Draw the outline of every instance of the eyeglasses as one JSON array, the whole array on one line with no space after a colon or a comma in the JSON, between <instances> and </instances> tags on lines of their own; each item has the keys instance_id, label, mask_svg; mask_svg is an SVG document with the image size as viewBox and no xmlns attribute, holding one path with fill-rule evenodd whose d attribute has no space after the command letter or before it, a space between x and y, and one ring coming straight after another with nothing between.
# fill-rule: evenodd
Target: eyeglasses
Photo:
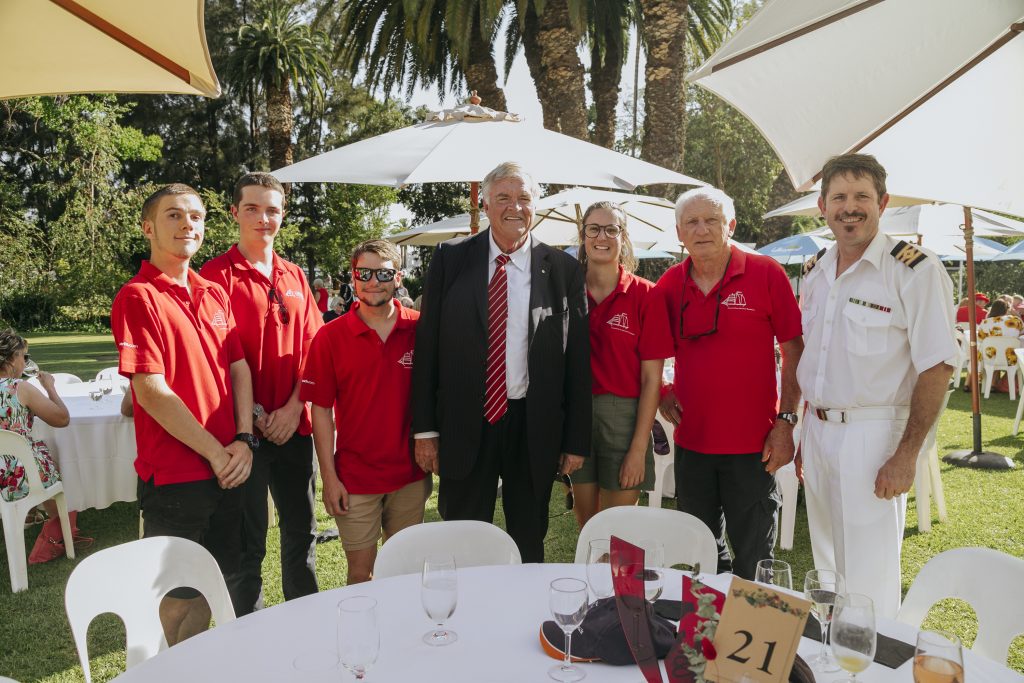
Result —
<instances>
[{"instance_id":1,"label":"eyeglasses","mask_svg":"<svg viewBox=\"0 0 1024 683\"><path fill-rule=\"evenodd\" d=\"M591 223L583 225L583 230L586 237L593 238L597 238L602 231L610 239L615 239L623 232L623 228L615 224L605 225Z\"/></svg>"},{"instance_id":2,"label":"eyeglasses","mask_svg":"<svg viewBox=\"0 0 1024 683\"><path fill-rule=\"evenodd\" d=\"M274 286L271 286L268 292L268 298L271 305L268 308L268 317L273 304L276 304L278 308L278 316L282 324L288 325L290 318L290 316L281 296Z\"/></svg>"},{"instance_id":3,"label":"eyeglasses","mask_svg":"<svg viewBox=\"0 0 1024 683\"><path fill-rule=\"evenodd\" d=\"M728 260L727 260L722 279L718 284L718 289L716 297L715 312L713 323L711 328L704 332L693 334L686 334L685 329L685 311L691 302L685 300L685 280L684 283L684 301L681 306L680 313L680 338L686 340L695 340L716 333L721 308L722 294L722 288L724 284L725 274L728 270L729 265L731 261L731 252ZM689 270L687 270L687 277L689 277Z\"/></svg>"},{"instance_id":4,"label":"eyeglasses","mask_svg":"<svg viewBox=\"0 0 1024 683\"><path fill-rule=\"evenodd\" d=\"M374 276L378 282L390 282L394 280L398 272L395 268L380 268L376 269L368 268L353 268L353 274L354 278L362 282L368 282Z\"/></svg>"}]
</instances>

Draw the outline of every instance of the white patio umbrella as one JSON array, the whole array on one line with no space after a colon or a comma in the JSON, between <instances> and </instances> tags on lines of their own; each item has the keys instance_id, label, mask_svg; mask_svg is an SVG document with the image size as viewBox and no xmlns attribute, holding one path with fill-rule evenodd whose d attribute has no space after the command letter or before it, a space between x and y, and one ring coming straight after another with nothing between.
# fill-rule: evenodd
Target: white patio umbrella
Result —
<instances>
[{"instance_id":1,"label":"white patio umbrella","mask_svg":"<svg viewBox=\"0 0 1024 683\"><path fill-rule=\"evenodd\" d=\"M1000 254L991 258L990 261L1009 261L1024 260L1024 240L1013 245Z\"/></svg>"},{"instance_id":2,"label":"white patio umbrella","mask_svg":"<svg viewBox=\"0 0 1024 683\"><path fill-rule=\"evenodd\" d=\"M763 215L764 219L782 216L802 216L821 217L817 202L820 192L811 192L768 212ZM923 200L890 193L889 209L904 206L909 206L930 202Z\"/></svg>"},{"instance_id":3,"label":"white patio umbrella","mask_svg":"<svg viewBox=\"0 0 1024 683\"><path fill-rule=\"evenodd\" d=\"M777 0L768 3L689 78L733 104L758 127L780 156L795 187L809 190L828 157L845 152L873 153L888 170L890 185L909 196L1024 216L1024 125L1024 35L1024 4L1019 0L988 0L982 3L955 0ZM974 297L971 213L964 211L969 299ZM980 399L973 379L974 435L973 461L981 457ZM976 336L973 311L970 307L972 379L977 377Z\"/></svg>"},{"instance_id":4,"label":"white patio umbrella","mask_svg":"<svg viewBox=\"0 0 1024 683\"><path fill-rule=\"evenodd\" d=\"M52 94L115 92L178 93L217 97L221 90L210 59L204 28L204 0L2 0L0 7L0 99Z\"/></svg>"},{"instance_id":5,"label":"white patio umbrella","mask_svg":"<svg viewBox=\"0 0 1024 683\"><path fill-rule=\"evenodd\" d=\"M758 249L758 253L768 256L783 264L790 264L803 263L806 259L831 245L833 241L822 235L807 233L801 233L777 240Z\"/></svg>"},{"instance_id":6,"label":"white patio umbrella","mask_svg":"<svg viewBox=\"0 0 1024 683\"><path fill-rule=\"evenodd\" d=\"M606 201L620 205L627 215L630 240L636 248L648 248L665 239L675 237L675 203L663 198L578 187L567 189L543 198L536 203L533 232L540 239L550 244L576 244L578 240L578 226L587 208L594 203Z\"/></svg>"},{"instance_id":7,"label":"white patio umbrella","mask_svg":"<svg viewBox=\"0 0 1024 683\"><path fill-rule=\"evenodd\" d=\"M464 213L431 223L414 227L408 230L387 236L384 238L398 245L407 246L434 246L449 239L470 233L470 214ZM489 223L485 215L481 220L481 227L486 228Z\"/></svg>"},{"instance_id":8,"label":"white patio umbrella","mask_svg":"<svg viewBox=\"0 0 1024 683\"><path fill-rule=\"evenodd\" d=\"M344 146L274 171L274 175L283 182L339 182L399 187L409 184L429 182L471 182L471 215L477 216L477 184L497 165L506 161L520 162L538 182L590 186L631 190L640 185L657 184L706 185L702 181L611 150L522 121L516 115L498 112L473 103L458 108L434 113L428 121Z\"/></svg>"}]
</instances>

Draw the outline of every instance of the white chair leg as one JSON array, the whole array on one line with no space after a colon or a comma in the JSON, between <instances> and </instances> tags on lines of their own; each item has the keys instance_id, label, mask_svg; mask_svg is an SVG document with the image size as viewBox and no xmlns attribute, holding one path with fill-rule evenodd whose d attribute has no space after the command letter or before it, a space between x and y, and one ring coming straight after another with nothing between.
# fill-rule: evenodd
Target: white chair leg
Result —
<instances>
[{"instance_id":1,"label":"white chair leg","mask_svg":"<svg viewBox=\"0 0 1024 683\"><path fill-rule=\"evenodd\" d=\"M993 380L993 376L995 373L994 369L986 366L984 375L985 374L983 386L983 395L986 400L990 397L991 386Z\"/></svg>"},{"instance_id":2,"label":"white chair leg","mask_svg":"<svg viewBox=\"0 0 1024 683\"><path fill-rule=\"evenodd\" d=\"M939 521L943 523L948 521L942 480L937 448L933 447L927 455L928 471L930 476L932 497L933 497L937 508Z\"/></svg>"},{"instance_id":3,"label":"white chair leg","mask_svg":"<svg viewBox=\"0 0 1024 683\"><path fill-rule=\"evenodd\" d=\"M139 514L138 535L139 539L144 538L144 524L142 511L140 510Z\"/></svg>"},{"instance_id":4,"label":"white chair leg","mask_svg":"<svg viewBox=\"0 0 1024 683\"><path fill-rule=\"evenodd\" d=\"M1024 392L1018 402L1013 429L1013 435L1016 436L1018 435L1019 427L1022 420L1022 415L1024 415Z\"/></svg>"},{"instance_id":5,"label":"white chair leg","mask_svg":"<svg viewBox=\"0 0 1024 683\"><path fill-rule=\"evenodd\" d=\"M70 559L75 559L73 536L65 496L63 491L55 495L53 499L57 507L65 546L65 554Z\"/></svg>"},{"instance_id":6,"label":"white chair leg","mask_svg":"<svg viewBox=\"0 0 1024 683\"><path fill-rule=\"evenodd\" d=\"M777 471L776 478L782 497L782 504L780 518L779 544L781 549L786 550L792 549L794 540L795 522L799 482L797 478L794 466L788 465Z\"/></svg>"},{"instance_id":7,"label":"white chair leg","mask_svg":"<svg viewBox=\"0 0 1024 683\"><path fill-rule=\"evenodd\" d=\"M1008 385L1009 398L1012 401L1016 399L1016 389L1017 373L1015 367L1011 367L1006 369L1006 374Z\"/></svg>"},{"instance_id":8,"label":"white chair leg","mask_svg":"<svg viewBox=\"0 0 1024 683\"><path fill-rule=\"evenodd\" d=\"M672 464L672 460L670 456L665 456L655 455L654 459L655 477L654 489L649 494L648 507L655 508L661 508L664 491L664 485L668 467Z\"/></svg>"},{"instance_id":9,"label":"white chair leg","mask_svg":"<svg viewBox=\"0 0 1024 683\"><path fill-rule=\"evenodd\" d=\"M929 532L931 528L931 491L928 458L928 453L922 453L917 460L914 486L916 499L918 526L919 532Z\"/></svg>"},{"instance_id":10,"label":"white chair leg","mask_svg":"<svg viewBox=\"0 0 1024 683\"><path fill-rule=\"evenodd\" d=\"M20 506L13 505L3 516L3 526L12 593L28 590L27 561L24 534L24 515Z\"/></svg>"}]
</instances>

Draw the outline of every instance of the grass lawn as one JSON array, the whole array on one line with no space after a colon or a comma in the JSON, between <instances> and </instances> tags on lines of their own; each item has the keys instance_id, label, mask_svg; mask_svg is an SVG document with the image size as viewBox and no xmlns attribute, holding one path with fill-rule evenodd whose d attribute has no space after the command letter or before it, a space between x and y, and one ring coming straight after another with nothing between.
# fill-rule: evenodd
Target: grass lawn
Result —
<instances>
[{"instance_id":1,"label":"grass lawn","mask_svg":"<svg viewBox=\"0 0 1024 683\"><path fill-rule=\"evenodd\" d=\"M1010 436L1015 405L1003 393L983 401L985 447L1013 458L1018 469L1004 472L982 471L942 465L950 522L933 524L931 533L918 533L914 497L909 500L903 558L904 590L927 560L946 549L964 546L986 546L1024 558L1024 507L1020 503L1024 489L1024 457L1020 439ZM31 681L62 682L83 680L63 606L63 589L75 562L63 559L29 569L30 590L11 595L5 554L0 560L0 672L24 683ZM98 370L116 364L116 352L110 335L50 335L30 338L30 353L45 370L71 372L89 380ZM105 510L86 510L79 517L80 528L97 539L96 545L79 556L134 539L137 534L137 510L134 504L120 503ZM105 615L92 622L89 643L94 681L106 681L120 673L124 666L124 629L117 617ZM970 396L959 391L954 393L938 431L939 454L971 446ZM574 517L564 513L563 498L557 490L552 497L550 531L545 545L548 561L572 562L577 535ZM964 602L945 600L933 609L925 625L954 632L971 644L978 628L973 612ZM344 584L345 564L339 542L329 542L318 547L317 571L321 589L335 588ZM794 550L777 552L778 557L792 563L796 582L812 565L805 508L798 508ZM279 535L273 528L268 536L268 554L263 568L269 605L281 602L279 566ZM1024 637L1017 637L1011 649L1009 665L1024 673ZM428 504L427 521L437 521L436 492ZM319 525L323 530L334 525L319 508ZM39 527L26 531L26 542L30 547ZM495 523L504 524L499 510Z\"/></svg>"}]
</instances>

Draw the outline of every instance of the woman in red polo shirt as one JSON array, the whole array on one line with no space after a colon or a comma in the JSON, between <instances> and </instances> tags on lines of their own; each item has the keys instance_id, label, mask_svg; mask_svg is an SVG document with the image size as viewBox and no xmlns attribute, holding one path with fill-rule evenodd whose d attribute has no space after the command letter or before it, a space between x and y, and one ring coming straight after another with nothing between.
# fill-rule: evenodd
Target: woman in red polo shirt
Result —
<instances>
[{"instance_id":1,"label":"woman in red polo shirt","mask_svg":"<svg viewBox=\"0 0 1024 683\"><path fill-rule=\"evenodd\" d=\"M583 467L572 475L575 514L580 527L599 511L608 507L636 504L641 490L653 489L654 475L651 431L657 409L664 358L672 355L673 349L661 350L649 326L645 326L647 296L654 284L633 274L636 262L627 230L627 217L622 208L612 202L598 202L587 208L582 221L579 256L585 268L589 311L593 405L592 450Z\"/></svg>"}]
</instances>

